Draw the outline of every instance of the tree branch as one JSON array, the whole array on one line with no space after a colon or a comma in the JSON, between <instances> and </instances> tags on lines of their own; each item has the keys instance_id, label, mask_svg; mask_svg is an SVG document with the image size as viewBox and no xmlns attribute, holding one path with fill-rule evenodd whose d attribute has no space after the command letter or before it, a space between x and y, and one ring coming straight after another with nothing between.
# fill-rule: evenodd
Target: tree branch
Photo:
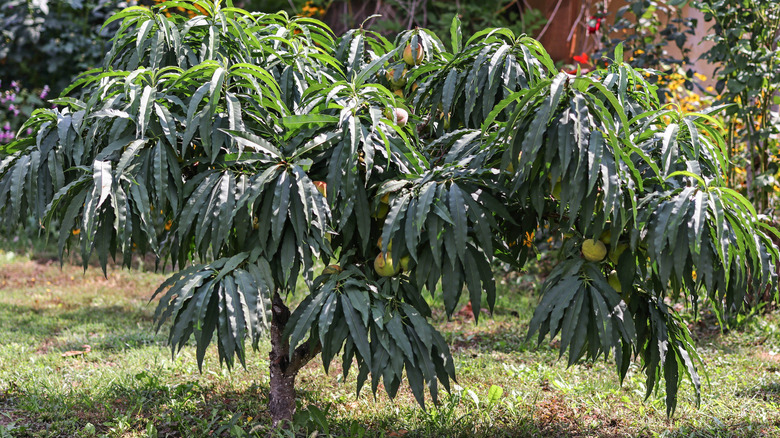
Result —
<instances>
[{"instance_id":1,"label":"tree branch","mask_svg":"<svg viewBox=\"0 0 780 438\"><path fill-rule=\"evenodd\" d=\"M292 358L284 371L285 375L292 375L297 374L298 371L315 357L322 351L322 344L318 341L312 349L311 344L311 339L307 339L307 341L298 346L292 354Z\"/></svg>"},{"instance_id":2,"label":"tree branch","mask_svg":"<svg viewBox=\"0 0 780 438\"><path fill-rule=\"evenodd\" d=\"M562 3L562 0L559 0L550 16L547 20L547 22L541 32L536 37L537 40L541 39L548 29L559 9Z\"/></svg>"}]
</instances>

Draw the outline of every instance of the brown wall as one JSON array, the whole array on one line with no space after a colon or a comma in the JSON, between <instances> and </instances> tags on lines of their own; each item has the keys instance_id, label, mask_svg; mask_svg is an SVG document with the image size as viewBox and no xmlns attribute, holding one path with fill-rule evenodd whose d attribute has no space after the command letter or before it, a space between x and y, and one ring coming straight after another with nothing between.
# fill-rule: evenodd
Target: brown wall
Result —
<instances>
[{"instance_id":1,"label":"brown wall","mask_svg":"<svg viewBox=\"0 0 780 438\"><path fill-rule=\"evenodd\" d=\"M528 4L532 7L541 10L549 20L547 26L540 31L536 36L550 54L553 59L557 61L572 62L572 57L581 53L580 49L583 45L585 33L579 26L575 27L575 23L588 13L587 1L577 0L528 0Z\"/></svg>"}]
</instances>

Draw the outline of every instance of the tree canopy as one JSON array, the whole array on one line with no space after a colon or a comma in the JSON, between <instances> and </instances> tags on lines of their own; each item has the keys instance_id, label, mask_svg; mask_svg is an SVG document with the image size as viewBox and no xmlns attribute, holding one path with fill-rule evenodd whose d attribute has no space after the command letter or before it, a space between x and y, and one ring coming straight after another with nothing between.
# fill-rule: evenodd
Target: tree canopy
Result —
<instances>
[{"instance_id":1,"label":"tree canopy","mask_svg":"<svg viewBox=\"0 0 780 438\"><path fill-rule=\"evenodd\" d=\"M684 113L661 105L642 72L623 63L619 47L609 68L584 74L559 73L539 42L505 29L487 29L463 40L457 19L452 23L450 48L425 29L402 32L393 41L362 27L337 36L315 19L245 12L220 1L170 1L151 7L130 7L107 21L122 23L102 68L84 74L56 100L58 108L38 110L24 126L34 132L4 147L0 168L0 218L5 229L27 224L30 216L56 234L60 251L77 250L86 264L94 253L105 270L109 257L129 265L133 254L153 253L176 271L159 289L158 321L171 321L169 340L174 352L194 338L199 366L213 339L225 364L246 363L246 338L255 346L270 326L273 344L272 363L288 378L318 353L326 369L340 355L344 373L357 369L359 390L369 380L375 393L381 380L391 398L405 379L422 406L426 387L435 402L439 384L448 390L456 372L446 341L426 319L432 314L422 292L441 294L448 316L469 299L477 316L484 297L489 308L495 303L494 263L499 260L521 269L534 254L530 236L546 227L566 232L559 263L544 283L542 299L531 322L529 337L561 336L561 354L568 352L568 363L613 356L621 379L634 359L642 361L649 395L664 379L668 411L675 410L678 384L688 375L699 394L698 359L685 323L663 301L670 293L709 298L721 312L742 310L746 292L775 286L778 252L766 233L776 233L742 196L724 185L727 152L716 121L707 113ZM287 309L286 298L303 276L306 298L294 309ZM194 18L160 13L177 6L195 11ZM339 265L318 275L314 270L316 260ZM378 258L393 268L384 275L374 268Z\"/></svg>"}]
</instances>

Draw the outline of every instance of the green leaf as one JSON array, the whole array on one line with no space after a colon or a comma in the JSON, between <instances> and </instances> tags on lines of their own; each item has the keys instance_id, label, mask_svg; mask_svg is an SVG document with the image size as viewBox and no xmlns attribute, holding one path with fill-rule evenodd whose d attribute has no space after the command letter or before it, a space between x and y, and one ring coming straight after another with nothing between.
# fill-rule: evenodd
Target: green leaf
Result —
<instances>
[{"instance_id":1,"label":"green leaf","mask_svg":"<svg viewBox=\"0 0 780 438\"><path fill-rule=\"evenodd\" d=\"M111 171L111 163L104 161L95 161L93 167L94 193L98 195L98 201L91 209L93 212L97 210L110 195L113 182L113 177Z\"/></svg>"},{"instance_id":2,"label":"green leaf","mask_svg":"<svg viewBox=\"0 0 780 438\"><path fill-rule=\"evenodd\" d=\"M405 359L413 365L415 362L414 355L412 351L412 346L403 329L403 324L399 314L395 313L391 319L387 321L386 328L393 339L405 355L407 359Z\"/></svg>"},{"instance_id":3,"label":"green leaf","mask_svg":"<svg viewBox=\"0 0 780 438\"><path fill-rule=\"evenodd\" d=\"M283 157L280 151L268 141L251 133L239 131L221 129L219 130L231 136L237 143L243 147L247 147L257 152L266 154L277 159Z\"/></svg>"},{"instance_id":4,"label":"green leaf","mask_svg":"<svg viewBox=\"0 0 780 438\"><path fill-rule=\"evenodd\" d=\"M622 63L624 59L623 54L623 43L621 42L616 45L614 53L614 62L618 63ZM674 1L676 0L671 0ZM687 0L682 0L685 1Z\"/></svg>"},{"instance_id":5,"label":"green leaf","mask_svg":"<svg viewBox=\"0 0 780 438\"><path fill-rule=\"evenodd\" d=\"M452 109L452 105L455 100L455 95L457 84L458 84L459 74L458 70L452 69L448 74L443 86L442 93L442 111L445 115L450 113Z\"/></svg>"},{"instance_id":6,"label":"green leaf","mask_svg":"<svg viewBox=\"0 0 780 438\"><path fill-rule=\"evenodd\" d=\"M369 368L371 368L372 358L370 347L368 341L368 334L365 327L362 323L359 313L354 309L350 300L346 295L341 295L341 302L345 320L350 332L350 336L362 358Z\"/></svg>"},{"instance_id":7,"label":"green leaf","mask_svg":"<svg viewBox=\"0 0 780 438\"><path fill-rule=\"evenodd\" d=\"M327 337L334 320L339 301L339 294L330 294L325 301L319 316L318 325L318 330L320 342L323 346L326 345Z\"/></svg>"},{"instance_id":8,"label":"green leaf","mask_svg":"<svg viewBox=\"0 0 780 438\"><path fill-rule=\"evenodd\" d=\"M315 125L323 126L340 122L339 121L339 117L322 114L306 114L302 115L293 115L284 117L280 120L284 126L289 129L297 129L304 126Z\"/></svg>"},{"instance_id":9,"label":"green leaf","mask_svg":"<svg viewBox=\"0 0 780 438\"><path fill-rule=\"evenodd\" d=\"M496 385L491 385L488 392L488 405L492 406L499 402L503 395L504 389Z\"/></svg>"},{"instance_id":10,"label":"green leaf","mask_svg":"<svg viewBox=\"0 0 780 438\"><path fill-rule=\"evenodd\" d=\"M22 155L15 163L11 171L12 172L10 192L12 222L15 222L17 218L21 215L22 195L27 174L29 170L31 161L29 155Z\"/></svg>"},{"instance_id":11,"label":"green leaf","mask_svg":"<svg viewBox=\"0 0 780 438\"><path fill-rule=\"evenodd\" d=\"M373 60L368 64L364 66L354 79L352 84L359 85L364 84L367 79L375 75L385 64L388 61L398 53L402 48L397 48Z\"/></svg>"},{"instance_id":12,"label":"green leaf","mask_svg":"<svg viewBox=\"0 0 780 438\"><path fill-rule=\"evenodd\" d=\"M451 23L450 29L452 49L452 53L456 53L461 51L462 44L461 27L461 23L459 18L457 14L455 14Z\"/></svg>"},{"instance_id":13,"label":"green leaf","mask_svg":"<svg viewBox=\"0 0 780 438\"><path fill-rule=\"evenodd\" d=\"M450 213L454 220L454 224L453 229L457 254L461 260L465 260L467 230L467 221L466 206L464 200L464 196L458 185L454 183L450 185L449 196L449 205Z\"/></svg>"},{"instance_id":14,"label":"green leaf","mask_svg":"<svg viewBox=\"0 0 780 438\"><path fill-rule=\"evenodd\" d=\"M290 203L291 182L287 172L282 172L279 176L274 190L272 208L271 212L272 216L271 225L272 238L278 243L281 239L281 234L288 215L288 210Z\"/></svg>"},{"instance_id":15,"label":"green leaf","mask_svg":"<svg viewBox=\"0 0 780 438\"><path fill-rule=\"evenodd\" d=\"M313 297L309 303L304 303L297 308L295 313L301 315L296 318L290 337L290 357L291 359L297 345L302 341L304 336L310 331L312 325L319 315L321 309L326 299L330 294L330 289L323 289Z\"/></svg>"}]
</instances>

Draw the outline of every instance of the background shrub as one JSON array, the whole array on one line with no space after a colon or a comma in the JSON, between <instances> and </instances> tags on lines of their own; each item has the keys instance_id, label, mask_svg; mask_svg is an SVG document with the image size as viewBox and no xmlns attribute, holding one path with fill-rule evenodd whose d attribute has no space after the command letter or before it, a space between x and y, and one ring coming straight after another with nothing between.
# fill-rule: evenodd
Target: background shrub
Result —
<instances>
[{"instance_id":1,"label":"background shrub","mask_svg":"<svg viewBox=\"0 0 780 438\"><path fill-rule=\"evenodd\" d=\"M18 81L10 81L8 84L4 82L0 83L0 144L5 144L14 139L17 132L22 125L31 115L34 110L46 106L45 99L50 97L51 90L49 86L45 86L40 90L34 91L26 88Z\"/></svg>"},{"instance_id":2,"label":"background shrub","mask_svg":"<svg viewBox=\"0 0 780 438\"><path fill-rule=\"evenodd\" d=\"M5 84L21 80L26 88L41 89L48 84L55 96L81 72L100 65L116 26L100 29L107 18L118 10L131 5L135 1L105 0L5 0L0 8L0 81Z\"/></svg>"}]
</instances>

